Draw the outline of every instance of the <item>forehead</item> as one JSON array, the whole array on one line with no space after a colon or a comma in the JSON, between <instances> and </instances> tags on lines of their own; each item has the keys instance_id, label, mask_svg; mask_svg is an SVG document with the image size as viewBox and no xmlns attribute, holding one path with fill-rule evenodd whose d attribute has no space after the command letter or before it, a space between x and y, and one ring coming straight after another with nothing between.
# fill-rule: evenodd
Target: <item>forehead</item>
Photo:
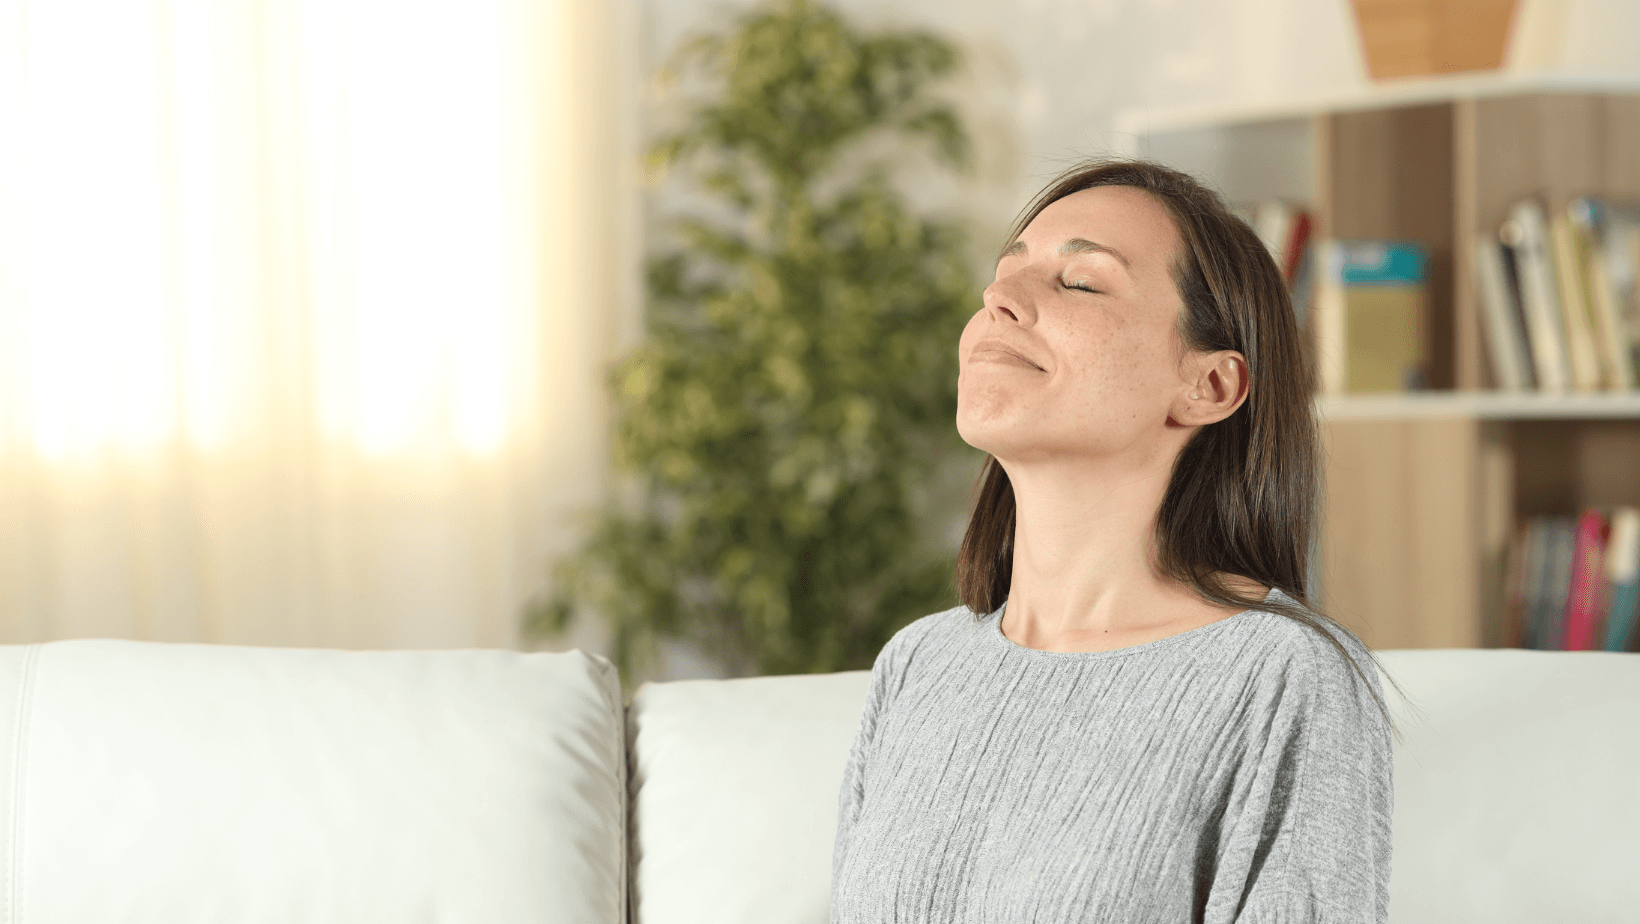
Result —
<instances>
[{"instance_id":1,"label":"forehead","mask_svg":"<svg viewBox=\"0 0 1640 924\"><path fill-rule=\"evenodd\" d=\"M1068 240L1078 238L1096 242L1120 251L1136 270L1168 269L1181 241L1174 223L1163 205L1149 194L1137 188L1122 186L1104 186L1079 191L1055 201L1043 209L1020 234L1019 240L1025 243L1032 254L1042 254Z\"/></svg>"}]
</instances>

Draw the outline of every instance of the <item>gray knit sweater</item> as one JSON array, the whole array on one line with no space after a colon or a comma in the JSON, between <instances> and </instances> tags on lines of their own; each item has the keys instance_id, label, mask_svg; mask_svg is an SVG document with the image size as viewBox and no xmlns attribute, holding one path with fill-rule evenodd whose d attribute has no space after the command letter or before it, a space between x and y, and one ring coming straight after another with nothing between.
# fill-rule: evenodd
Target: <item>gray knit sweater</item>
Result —
<instances>
[{"instance_id":1,"label":"gray knit sweater","mask_svg":"<svg viewBox=\"0 0 1640 924\"><path fill-rule=\"evenodd\" d=\"M1148 644L1103 652L1055 653L1020 647L1000 633L1001 610L981 618L961 607L919 619L896 634L877 658L861 723L846 765L833 861L831 920L836 924L982 922L986 924L1309 922L1364 924L1387 921L1393 796L1392 744L1388 727L1366 686L1327 640L1293 620L1255 609ZM1345 628L1330 625L1380 693L1379 676L1362 643Z\"/></svg>"}]
</instances>

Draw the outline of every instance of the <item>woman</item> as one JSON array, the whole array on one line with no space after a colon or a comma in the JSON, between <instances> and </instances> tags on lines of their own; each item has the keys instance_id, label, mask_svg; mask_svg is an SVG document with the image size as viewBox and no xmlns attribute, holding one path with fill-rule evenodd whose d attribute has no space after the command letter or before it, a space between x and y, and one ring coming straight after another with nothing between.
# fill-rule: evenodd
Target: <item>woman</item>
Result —
<instances>
[{"instance_id":1,"label":"woman","mask_svg":"<svg viewBox=\"0 0 1640 924\"><path fill-rule=\"evenodd\" d=\"M960 343L958 429L967 442L990 453L957 568L962 607L922 618L896 634L879 656L843 783L833 873L833 922L861 922L1381 922L1387 919L1393 789L1390 724L1370 652L1351 632L1308 609L1304 586L1315 507L1318 440L1299 337L1281 274L1252 231L1192 177L1143 161L1082 164L1053 182L1022 214Z\"/></svg>"}]
</instances>

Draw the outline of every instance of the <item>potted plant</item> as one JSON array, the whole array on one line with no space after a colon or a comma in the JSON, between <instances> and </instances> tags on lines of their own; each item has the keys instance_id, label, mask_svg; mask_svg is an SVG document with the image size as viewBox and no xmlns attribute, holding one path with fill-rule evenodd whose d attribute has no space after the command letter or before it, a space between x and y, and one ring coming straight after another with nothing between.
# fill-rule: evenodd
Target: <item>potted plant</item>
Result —
<instances>
[{"instance_id":1,"label":"potted plant","mask_svg":"<svg viewBox=\"0 0 1640 924\"><path fill-rule=\"evenodd\" d=\"M727 32L686 45L668 73L700 78L714 90L649 151L651 169L682 171L720 208L717 220L681 217L670 223L681 248L652 260L648 270L647 339L613 369L616 462L637 487L598 511L583 548L555 565L553 592L527 609L526 629L537 635L563 631L580 611L597 612L611 625L612 657L626 678L654 657L660 637L691 640L736 674L824 672L867 667L893 632L915 618L955 604L952 550L929 538L917 512L918 485L938 459L963 450L954 429L957 337L979 298L962 224L915 214L894 187L895 166L922 160L923 169L963 169L969 147L956 115L929 90L958 64L954 48L927 34L859 31L819 2L781 0L755 8Z\"/></svg>"}]
</instances>

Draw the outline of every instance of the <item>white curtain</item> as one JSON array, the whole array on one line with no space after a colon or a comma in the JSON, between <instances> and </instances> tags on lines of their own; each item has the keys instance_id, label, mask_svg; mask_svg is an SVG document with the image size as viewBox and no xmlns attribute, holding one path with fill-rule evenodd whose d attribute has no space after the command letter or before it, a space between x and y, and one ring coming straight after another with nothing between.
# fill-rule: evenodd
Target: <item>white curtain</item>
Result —
<instances>
[{"instance_id":1,"label":"white curtain","mask_svg":"<svg viewBox=\"0 0 1640 924\"><path fill-rule=\"evenodd\" d=\"M604 485L603 367L612 350L621 255L611 246L621 214L613 84L602 68L612 20L579 0L0 0L0 642L92 637L342 647L515 646L519 606L541 583L545 557L566 542L564 513L594 501Z\"/></svg>"}]
</instances>

